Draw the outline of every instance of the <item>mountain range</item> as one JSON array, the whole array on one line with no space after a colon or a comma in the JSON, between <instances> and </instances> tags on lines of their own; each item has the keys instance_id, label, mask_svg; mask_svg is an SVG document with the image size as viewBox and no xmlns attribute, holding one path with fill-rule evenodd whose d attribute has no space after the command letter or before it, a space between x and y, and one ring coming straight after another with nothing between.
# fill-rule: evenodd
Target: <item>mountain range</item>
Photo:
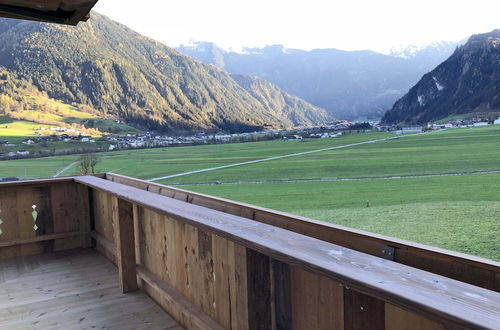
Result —
<instances>
[{"instance_id":1,"label":"mountain range","mask_svg":"<svg viewBox=\"0 0 500 330\"><path fill-rule=\"evenodd\" d=\"M425 47L411 47L394 51L389 56L371 51L345 51L334 49L317 49L309 51L286 48L280 44L261 48L246 48L241 52L226 51L211 42L196 42L191 45L178 47L177 50L202 62L214 65L232 74L242 74L259 77L273 83L282 89L328 111L334 117L351 120L362 119L380 119L389 108L401 97L426 73L431 70L451 55L457 46L457 43L449 42L434 43Z\"/></svg>"},{"instance_id":2,"label":"mountain range","mask_svg":"<svg viewBox=\"0 0 500 330\"><path fill-rule=\"evenodd\" d=\"M122 25L94 12L88 22L72 27L0 18L0 78L1 94L9 96L12 106L0 108L0 115L26 110L23 91L36 89L36 93L45 93L48 97L70 104L84 105L104 117L123 119L140 127L166 131L221 130L230 132L260 129L264 127L287 127L322 123L331 119L327 112L283 91L271 83L254 78L241 76L232 76L216 66L204 64L160 43L141 35Z\"/></svg>"},{"instance_id":3,"label":"mountain range","mask_svg":"<svg viewBox=\"0 0 500 330\"><path fill-rule=\"evenodd\" d=\"M384 116L381 121L392 124L402 122L408 123L421 124L455 115L481 113L500 113L500 30L495 30L489 33L474 35L463 45L456 49L450 57L431 71L425 74L416 85L411 88L408 93L396 102L392 108Z\"/></svg>"}]
</instances>

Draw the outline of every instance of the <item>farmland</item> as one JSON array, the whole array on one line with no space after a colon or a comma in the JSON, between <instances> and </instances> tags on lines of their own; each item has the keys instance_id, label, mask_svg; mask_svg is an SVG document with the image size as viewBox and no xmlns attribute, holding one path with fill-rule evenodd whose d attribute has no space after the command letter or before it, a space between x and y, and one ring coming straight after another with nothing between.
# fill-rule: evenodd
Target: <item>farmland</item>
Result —
<instances>
[{"instance_id":1,"label":"farmland","mask_svg":"<svg viewBox=\"0 0 500 330\"><path fill-rule=\"evenodd\" d=\"M498 194L500 180L500 127L491 126L486 128L455 129L350 146L344 148L214 170L160 180L159 183L179 185L184 189L210 194L347 226L472 254L500 261L500 220L500 198ZM276 141L235 144L152 149L146 150L123 151L100 154L99 171L106 171L147 179L260 159L395 137L389 133L357 134L330 139L315 139L303 141ZM76 160L77 155L36 159L0 162L0 176L37 177L50 176ZM77 166L73 166L63 176L77 173Z\"/></svg>"}]
</instances>

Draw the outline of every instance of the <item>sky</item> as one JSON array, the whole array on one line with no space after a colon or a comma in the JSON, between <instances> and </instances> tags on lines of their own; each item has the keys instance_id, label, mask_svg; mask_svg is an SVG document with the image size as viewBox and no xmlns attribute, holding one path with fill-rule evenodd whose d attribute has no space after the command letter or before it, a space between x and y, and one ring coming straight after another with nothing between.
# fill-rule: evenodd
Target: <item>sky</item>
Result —
<instances>
[{"instance_id":1,"label":"sky","mask_svg":"<svg viewBox=\"0 0 500 330\"><path fill-rule=\"evenodd\" d=\"M500 29L500 22L498 15L500 8L500 0L412 0L296 0L155 0L99 0L95 8L96 11L130 27L140 33L173 47L198 41L211 41L225 49L239 51L243 47L262 47L266 45L281 44L286 47L309 50L316 48L334 48L346 50L362 50L367 49L386 53L392 48L396 48L406 45L424 45L436 41L459 41L473 34L488 32L494 29Z\"/></svg>"}]
</instances>

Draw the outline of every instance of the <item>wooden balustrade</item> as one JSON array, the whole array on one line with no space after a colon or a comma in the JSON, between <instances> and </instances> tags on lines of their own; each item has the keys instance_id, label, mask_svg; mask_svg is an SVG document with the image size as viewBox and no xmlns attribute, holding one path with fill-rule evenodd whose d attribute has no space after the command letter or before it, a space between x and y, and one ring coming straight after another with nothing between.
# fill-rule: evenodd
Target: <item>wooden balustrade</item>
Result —
<instances>
[{"instance_id":1,"label":"wooden balustrade","mask_svg":"<svg viewBox=\"0 0 500 330\"><path fill-rule=\"evenodd\" d=\"M40 253L89 246L91 236L96 249L118 266L121 289L126 293L141 288L187 329L456 329L497 329L500 322L500 294L491 289L498 289L500 280L500 266L495 262L390 238L322 223L274 211L110 174L98 177L89 176L0 184L0 204L3 233L0 237L0 258ZM396 247L395 262L378 257L384 246ZM39 229L34 230L31 215L33 203L39 212ZM451 274L462 282L438 274Z\"/></svg>"},{"instance_id":2,"label":"wooden balustrade","mask_svg":"<svg viewBox=\"0 0 500 330\"><path fill-rule=\"evenodd\" d=\"M90 246L90 231L88 189L87 187L75 184L73 178L62 178L31 181L24 181L0 183L0 216L2 220L0 240L0 259L4 259L23 256ZM31 218L34 204L38 213L36 222ZM37 229L33 228L36 223Z\"/></svg>"},{"instance_id":3,"label":"wooden balustrade","mask_svg":"<svg viewBox=\"0 0 500 330\"><path fill-rule=\"evenodd\" d=\"M174 199L114 182L93 177L76 177L75 182L93 188L94 217L98 249L118 263L118 246L125 244L114 242L119 216L113 215L120 208L112 207L121 200L127 203L127 219L132 208L136 241L135 249L139 284L144 290L187 328L266 329L400 329L496 328L500 320L500 294L435 274L336 245L278 227Z\"/></svg>"},{"instance_id":4,"label":"wooden balustrade","mask_svg":"<svg viewBox=\"0 0 500 330\"><path fill-rule=\"evenodd\" d=\"M106 179L197 205L250 219L282 228L375 256L386 257L383 252L387 247L394 248L393 261L481 287L500 292L500 263L478 257L385 236L323 222L243 203L197 193L111 173L106 173Z\"/></svg>"}]
</instances>

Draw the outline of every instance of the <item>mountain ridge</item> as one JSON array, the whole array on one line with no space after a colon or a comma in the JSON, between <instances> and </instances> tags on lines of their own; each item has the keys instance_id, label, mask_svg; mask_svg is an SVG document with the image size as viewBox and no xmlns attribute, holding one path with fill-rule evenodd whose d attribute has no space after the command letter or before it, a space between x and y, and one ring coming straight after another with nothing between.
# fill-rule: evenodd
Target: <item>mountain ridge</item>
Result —
<instances>
[{"instance_id":1,"label":"mountain ridge","mask_svg":"<svg viewBox=\"0 0 500 330\"><path fill-rule=\"evenodd\" d=\"M242 53L229 52L210 42L197 42L190 46L179 46L178 50L205 63L213 64L232 74L242 74L260 77L273 83L285 91L297 96L314 105L327 110L333 116L342 119L380 119L387 109L391 108L395 101L407 92L410 87L425 73L432 69L453 52L454 47L444 48L428 55L411 59L405 59L369 51L346 51L335 49L317 49L309 51L287 48L281 45L274 45L261 48L244 48Z\"/></svg>"},{"instance_id":2,"label":"mountain ridge","mask_svg":"<svg viewBox=\"0 0 500 330\"><path fill-rule=\"evenodd\" d=\"M489 112L500 112L500 29L490 32L471 36L465 44L456 49L450 57L433 70L425 74L419 82L410 89L408 93L396 102L392 108L384 116L382 121L388 123L403 122L421 124L454 115L470 113Z\"/></svg>"},{"instance_id":3,"label":"mountain ridge","mask_svg":"<svg viewBox=\"0 0 500 330\"><path fill-rule=\"evenodd\" d=\"M69 103L84 104L101 112L102 116L115 116L149 129L164 130L220 130L229 131L256 130L266 126L275 127L286 127L319 123L325 118L323 110L314 108L313 112L318 111L318 116L307 121L297 122L285 116L272 114L224 71L216 67L200 63L158 42L143 36L125 26L97 13L93 12L90 20L76 28L0 18L0 66L21 80L28 81L42 92L46 92L50 97Z\"/></svg>"}]
</instances>

